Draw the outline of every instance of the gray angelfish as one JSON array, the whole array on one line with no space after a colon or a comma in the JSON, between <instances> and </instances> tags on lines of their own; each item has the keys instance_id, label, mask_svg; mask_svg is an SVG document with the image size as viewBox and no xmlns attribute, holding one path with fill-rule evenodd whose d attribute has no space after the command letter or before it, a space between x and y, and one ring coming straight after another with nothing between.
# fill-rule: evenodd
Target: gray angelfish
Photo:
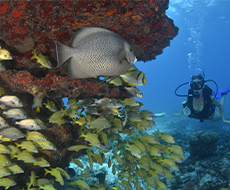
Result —
<instances>
[{"instance_id":1,"label":"gray angelfish","mask_svg":"<svg viewBox=\"0 0 230 190\"><path fill-rule=\"evenodd\" d=\"M55 42L56 44L56 51L57 55L58 67L68 60L68 70L70 78L88 78L100 76L118 76L124 73L136 62L136 58L129 44L122 37L117 34L113 32L103 28L93 27L83 27L76 32L73 36L72 42L70 47L59 42Z\"/></svg>"}]
</instances>

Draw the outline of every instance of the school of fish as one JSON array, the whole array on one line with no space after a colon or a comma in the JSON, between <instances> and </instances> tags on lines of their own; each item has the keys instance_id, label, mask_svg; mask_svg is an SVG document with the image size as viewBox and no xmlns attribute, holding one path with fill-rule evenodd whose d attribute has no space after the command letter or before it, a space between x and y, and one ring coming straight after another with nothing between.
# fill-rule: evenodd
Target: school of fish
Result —
<instances>
[{"instance_id":1,"label":"school of fish","mask_svg":"<svg viewBox=\"0 0 230 190\"><path fill-rule=\"evenodd\" d=\"M128 98L118 99L112 98L90 99L87 98L83 99L69 99L68 104L69 108L58 110L53 102L49 100L43 103L50 111L51 115L48 122L60 125L67 122L77 124L80 128L81 134L80 138L84 138L88 145L73 145L68 148L68 151L77 151L86 150L88 157L91 170L93 167L93 163L96 162L102 165L106 160L103 152L107 152L112 149L116 163L111 163L111 159L108 160L108 166L112 168L112 173L119 176L118 186L114 186L109 189L117 189L121 186L125 189L129 189L132 183L138 189L142 189L138 182L143 179L149 188L165 189L166 185L158 179L159 174L173 181L173 176L168 169L178 171L178 167L175 163L181 163L184 157L182 149L178 146L174 145L175 141L171 135L158 131L151 135L144 132L148 129L151 129L155 124L153 120L153 114L147 110L142 110L143 104L132 98ZM56 150L55 145L47 139L41 132L46 128L43 122L37 118L27 118L20 100L15 96L1 95L0 102L6 106L0 119L0 138L2 142L0 145L0 176L6 178L0 184L6 188L17 184L15 181L7 180L7 176L24 172L22 168L14 163L13 159L21 160L25 163L29 163L46 168L45 173L54 177L56 181L62 185L66 183L65 178L69 178L68 174L64 170L50 167L50 165L43 157L36 157L36 153L41 149L51 150ZM87 184L84 180L85 177L91 177L89 171L85 170L78 180L68 183L79 186L82 189L95 189L100 187L100 184ZM55 189L52 182L41 184L38 183L38 177L32 172L30 182L28 182L28 187L35 187L46 189ZM119 135L120 133L127 134L131 137L130 140L122 141ZM81 168L85 167L76 157L71 159ZM15 121L15 126L10 126L7 122L8 118ZM97 154L90 151L95 148L100 149L101 153ZM22 127L27 130L27 135L21 132ZM34 110L37 106L42 108L42 102L38 105L33 107ZM167 143L162 145L160 139ZM119 172L117 171L116 162L119 167ZM118 140L116 144L112 143L114 140ZM67 116L70 120L65 120ZM4 145L10 143L10 145Z\"/></svg>"},{"instance_id":2,"label":"school of fish","mask_svg":"<svg viewBox=\"0 0 230 190\"><path fill-rule=\"evenodd\" d=\"M71 107L67 109L77 108L77 117L73 118L70 118L74 124L81 126L81 134L80 138L84 138L88 143L88 145L74 145L68 148L69 151L76 151L87 150L89 165L90 166L84 166L78 158L72 158L72 161L79 167L84 169L75 181L69 182L68 185L73 186L78 186L82 189L96 189L100 187L100 189L131 189L133 183L136 189L141 190L142 188L139 181L145 181L149 189L153 188L158 189L167 189L166 185L159 179L160 176L168 179L173 180L173 176L170 171L173 170L178 172L179 169L176 163L181 163L184 158L183 151L180 146L176 145L173 137L169 134L158 131L151 135L144 132L156 125L153 120L153 114L147 110L140 110L144 105L133 98L117 99L112 98L90 99L86 98L79 100L70 98L67 104ZM119 186L111 186L105 182L102 184L93 183L89 184L85 183L84 179L94 176L90 175L89 168L93 169L95 162L101 165L107 162L109 168L112 168L112 173L119 176L118 182ZM111 158L105 158L105 154L112 149L115 161L111 162ZM130 140L125 141L121 139L120 134L126 134L130 136ZM67 115L67 110L61 110L62 116ZM61 119L58 117L56 118L51 116L53 121ZM92 150L100 149L99 153L92 152Z\"/></svg>"},{"instance_id":3,"label":"school of fish","mask_svg":"<svg viewBox=\"0 0 230 190\"><path fill-rule=\"evenodd\" d=\"M7 95L1 90L0 102L2 111L2 115L0 117L0 186L5 187L7 189L18 184L15 180L13 176L17 174L18 175L24 173L23 165L16 164L15 161L18 160L27 164L32 164L41 168L50 167L48 161L41 157L38 157L37 154L40 150L56 150L55 146L52 142L48 141L42 133L42 130L46 128L45 124L38 118L27 118L27 115L23 108L24 107L20 99L13 95ZM35 179L35 175L33 170L31 173L30 183L28 183L28 190L31 186L35 187L37 186L41 188L45 189L44 184L42 183L38 183L39 179ZM7 123L10 121L16 125L11 126ZM26 133L21 130L22 129L26 130ZM51 182L48 184L53 186Z\"/></svg>"},{"instance_id":4,"label":"school of fish","mask_svg":"<svg viewBox=\"0 0 230 190\"><path fill-rule=\"evenodd\" d=\"M42 121L38 118L28 118L21 100L17 97L13 95L6 95L3 87L0 87L0 109L2 109L0 120L0 187L7 189L18 184L13 175L23 175L24 171L24 165L16 164L16 159L25 164L31 164L43 168L45 175L41 176L33 170L25 186L28 190L36 189L55 190L54 183L58 183L62 186L69 185L65 189L71 190L77 187L83 190L86 189L121 189L130 190L133 186L138 190L142 190L140 182L145 182L147 189L153 189L166 190L167 188L159 176L163 176L168 179L173 180L171 170L178 171L179 169L176 163L181 163L184 158L183 151L180 146L175 145L175 140L171 135L157 131L151 135L146 133L147 129L151 129L155 124L153 120L154 114L147 110L143 110L143 104L134 98L109 98L105 97L98 99L91 98L75 99L69 99L66 107L62 109L58 109L54 102L48 98L46 102L34 97L32 108L39 114L44 107L50 111L50 116L48 121ZM92 77L105 76L105 81L114 86L123 86L125 91L134 97L143 98L143 93L135 86L142 86L147 84L145 74L137 69L134 65L136 58L128 43L121 37L113 32L102 28L92 27L83 27L73 35L71 47L65 45L56 41L56 48L58 68L68 60L69 78L88 78ZM60 126L67 123L79 128L80 138L84 139L86 144L82 145L74 144L66 149L69 151L81 152L87 154L89 166L83 165L77 158L70 158L78 167L83 169L79 177L72 179L64 169L59 167L52 167L45 158L37 156L40 150L53 151L57 150L56 146L41 133L47 127L43 124L47 122ZM94 183L88 184L84 179L92 177L89 171L93 169L94 162L102 165L106 162L114 175L119 175L117 185ZM47 57L41 54L37 55L34 49L32 59L36 59L42 68L51 69L52 65ZM13 59L9 51L5 49L0 49L0 61L9 60ZM106 158L104 153L111 151L112 149L113 157ZM129 136L128 140L122 140L120 134L125 134ZM7 123L10 119L15 125L11 126ZM101 55L101 49L106 52ZM4 65L0 65L3 66L1 70L5 70ZM99 150L99 153L95 153L95 150Z\"/></svg>"}]
</instances>

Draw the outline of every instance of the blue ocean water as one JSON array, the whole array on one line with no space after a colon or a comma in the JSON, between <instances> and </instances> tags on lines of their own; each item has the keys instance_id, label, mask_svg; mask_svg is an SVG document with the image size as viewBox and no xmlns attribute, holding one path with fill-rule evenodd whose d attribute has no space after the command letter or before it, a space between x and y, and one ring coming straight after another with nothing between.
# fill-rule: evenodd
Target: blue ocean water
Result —
<instances>
[{"instance_id":1,"label":"blue ocean water","mask_svg":"<svg viewBox=\"0 0 230 190\"><path fill-rule=\"evenodd\" d=\"M205 79L213 79L217 83L219 88L225 90L230 83L230 66L229 62L230 58L229 48L230 40L230 1L226 0L170 0L169 8L166 12L166 15L173 20L175 25L179 27L179 33L171 42L170 47L165 48L162 54L156 57L156 60L151 61L144 63L137 62L136 65L138 69L144 72L147 78L147 85L139 88L144 93L144 98L139 100L144 104L144 108L150 110L154 113L162 112L166 112L168 116L172 116L173 113L178 112L182 109L181 102L185 100L185 98L175 96L174 91L180 84L190 81L191 75L204 72L205 74ZM226 119L230 119L230 95L228 95L225 100L225 113ZM186 95L189 85L181 88L179 92ZM217 87L211 82L206 83L215 91Z\"/></svg>"}]
</instances>

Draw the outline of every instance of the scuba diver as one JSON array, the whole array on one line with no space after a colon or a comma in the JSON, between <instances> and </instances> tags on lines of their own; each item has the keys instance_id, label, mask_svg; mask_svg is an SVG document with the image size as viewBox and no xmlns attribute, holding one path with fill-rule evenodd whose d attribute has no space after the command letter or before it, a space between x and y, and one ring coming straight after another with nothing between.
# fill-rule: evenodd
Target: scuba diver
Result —
<instances>
[{"instance_id":1,"label":"scuba diver","mask_svg":"<svg viewBox=\"0 0 230 190\"><path fill-rule=\"evenodd\" d=\"M230 84L228 87L226 91L218 90L218 86L217 88L217 92L215 94L210 87L205 84L207 81L211 81L215 83L216 87L217 86L216 82L212 80L207 80L205 81L203 76L201 74L192 76L191 82L184 83L178 87L175 91L175 95L182 97L186 96L187 100L183 102L182 101L183 107L182 112L174 114L173 117L180 117L183 113L188 116L192 118L199 119L202 123L204 119L209 120L216 121L222 119L223 122L230 125L230 121L229 120L225 120L224 113L224 103L225 97L230 90ZM190 88L188 92L188 95L179 95L176 93L179 88L186 84L190 84ZM189 108L189 112L190 113L186 114L185 111L188 107ZM220 103L216 98L221 98ZM215 110L216 106L220 109L219 110Z\"/></svg>"}]
</instances>

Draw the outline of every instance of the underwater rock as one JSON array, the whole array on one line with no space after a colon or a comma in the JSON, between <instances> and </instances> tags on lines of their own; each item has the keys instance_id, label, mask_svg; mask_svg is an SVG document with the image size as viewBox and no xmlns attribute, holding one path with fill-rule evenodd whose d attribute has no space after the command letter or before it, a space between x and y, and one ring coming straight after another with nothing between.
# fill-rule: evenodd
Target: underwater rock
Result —
<instances>
[{"instance_id":1,"label":"underwater rock","mask_svg":"<svg viewBox=\"0 0 230 190\"><path fill-rule=\"evenodd\" d=\"M219 138L217 134L218 133L207 131L200 131L195 134L194 134L189 138L190 150L190 155L193 157L199 157L200 159L211 156L216 154L217 146L217 142Z\"/></svg>"},{"instance_id":2,"label":"underwater rock","mask_svg":"<svg viewBox=\"0 0 230 190\"><path fill-rule=\"evenodd\" d=\"M54 41L70 42L70 38L74 31L80 27L89 26L94 26L103 27L115 32L127 40L129 44L134 47L134 52L138 59L144 61L155 59L155 56L162 53L163 48L170 45L170 40L174 38L178 32L178 28L174 25L172 20L165 15L165 12L168 8L169 0L160 0L124 1L103 0L99 1L86 0L78 0L74 1L69 0L65 1L34 1L4 1L0 3L0 20L1 24L0 33L0 39L5 40L7 44L17 49L21 47L20 51L30 53L31 48L25 48L25 44L29 43L31 46L34 42L38 43L37 48L44 53L51 53L55 51ZM19 63L23 65L29 64L29 61Z\"/></svg>"},{"instance_id":3,"label":"underwater rock","mask_svg":"<svg viewBox=\"0 0 230 190\"><path fill-rule=\"evenodd\" d=\"M100 184L103 184L105 181L105 175L107 175L103 173L99 173L94 176L97 178L98 178Z\"/></svg>"},{"instance_id":4,"label":"underwater rock","mask_svg":"<svg viewBox=\"0 0 230 190\"><path fill-rule=\"evenodd\" d=\"M210 180L211 182L213 178L212 177L210 174L207 174L201 178L199 185L202 186L206 183L210 182Z\"/></svg>"},{"instance_id":5,"label":"underwater rock","mask_svg":"<svg viewBox=\"0 0 230 190\"><path fill-rule=\"evenodd\" d=\"M52 73L53 72L47 74L42 78L38 78L29 72L24 70L23 71L9 70L4 71L0 71L0 76L3 82L2 84L0 80L0 86L4 86L11 89L13 92L24 93L28 93L34 95L36 98L41 99L43 98L45 94L49 97L55 98L62 98L67 97L74 98L78 97L79 98L91 97L98 98L106 96L109 97L115 97L119 98L124 97L128 98L130 96L127 91L122 88L115 87L107 83L103 84L103 88L100 88L100 79L87 79L89 80L83 79L82 80L74 79L68 80L67 77L62 77Z\"/></svg>"},{"instance_id":6,"label":"underwater rock","mask_svg":"<svg viewBox=\"0 0 230 190\"><path fill-rule=\"evenodd\" d=\"M71 178L75 176L76 174L75 170L71 168L67 168L66 171Z\"/></svg>"},{"instance_id":7,"label":"underwater rock","mask_svg":"<svg viewBox=\"0 0 230 190\"><path fill-rule=\"evenodd\" d=\"M182 190L195 190L195 183L191 181L187 182Z\"/></svg>"},{"instance_id":8,"label":"underwater rock","mask_svg":"<svg viewBox=\"0 0 230 190\"><path fill-rule=\"evenodd\" d=\"M0 2L0 20L1 24L0 33L0 46L9 50L13 57L13 61L4 61L3 64L8 69L13 69L1 73L0 77L8 88L15 92L24 92L32 94L40 100L46 93L52 93L52 98L62 98L67 96L72 98L81 97L93 97L97 98L106 96L109 97L130 97L122 87L118 88L108 84L104 84L102 89L98 84L99 80L94 79L86 80L68 80L66 64L60 68L56 68L56 57L54 40L70 45L71 37L75 31L81 27L90 26L95 26L109 29L120 35L131 45L138 60L146 61L151 60L163 52L163 48L170 45L170 40L174 38L178 33L178 29L174 24L172 20L165 15L169 1L165 0L160 1L156 0L132 1L89 1L79 0L77 1L42 1L42 4L37 1L14 1L10 3L8 1ZM47 56L53 67L51 70L41 68L35 60L31 60L34 48L39 53Z\"/></svg>"}]
</instances>

